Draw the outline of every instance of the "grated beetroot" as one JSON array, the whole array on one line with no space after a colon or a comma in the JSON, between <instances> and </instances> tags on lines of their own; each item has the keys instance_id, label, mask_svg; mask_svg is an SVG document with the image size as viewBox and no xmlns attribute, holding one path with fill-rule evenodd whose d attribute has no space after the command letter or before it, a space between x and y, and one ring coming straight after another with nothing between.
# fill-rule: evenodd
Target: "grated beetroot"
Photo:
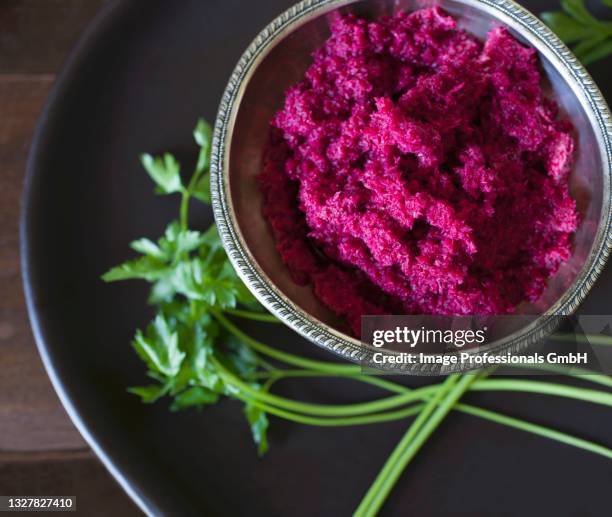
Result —
<instances>
[{"instance_id":1,"label":"grated beetroot","mask_svg":"<svg viewBox=\"0 0 612 517\"><path fill-rule=\"evenodd\" d=\"M484 43L457 27L455 20L437 7L381 18L372 22L350 15L335 18L328 42L313 54L313 62L301 82L287 91L284 108L274 116L260 180L264 200L263 213L270 225L280 254L296 283L313 286L316 296L359 335L361 315L391 313L422 314L503 314L512 312L521 301L534 301L541 295L549 277L569 258L578 218L568 183L574 148L571 123L558 118L557 104L543 95L536 51L517 42L504 27L493 28Z\"/></svg>"}]
</instances>

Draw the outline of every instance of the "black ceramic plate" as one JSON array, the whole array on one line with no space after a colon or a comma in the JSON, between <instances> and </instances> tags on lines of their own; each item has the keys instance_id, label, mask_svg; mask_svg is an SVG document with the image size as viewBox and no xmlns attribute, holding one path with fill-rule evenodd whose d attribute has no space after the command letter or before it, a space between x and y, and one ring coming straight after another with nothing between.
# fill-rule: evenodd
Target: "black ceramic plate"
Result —
<instances>
[{"instance_id":1,"label":"black ceramic plate","mask_svg":"<svg viewBox=\"0 0 612 517\"><path fill-rule=\"evenodd\" d=\"M23 272L33 327L44 363L72 419L108 468L141 507L152 514L185 515L349 515L408 424L400 423L350 429L311 428L272 421L270 454L258 459L238 404L225 403L201 412L170 413L164 403L145 407L125 387L144 382L144 369L129 345L135 326L142 326L150 316L144 303L145 287L139 284L105 285L98 278L108 267L126 259L128 241L141 236L157 236L177 211L177 200L152 196L152 186L137 162L138 153L170 150L188 162L196 159L190 133L198 115L213 121L222 90L239 56L259 30L290 4L292 0L180 0L114 2L105 8L83 37L58 80L44 112L32 148L25 189L22 234ZM467 416L452 414L405 473L384 510L387 515L608 515L612 463L597 456ZM612 411L573 402L528 395L468 395L474 402L611 444ZM332 402L358 401L371 395L360 385L337 385L331 381L284 385L293 396ZM584 311L610 313L612 306L608 294L612 276L609 272L597 283ZM272 339L302 353L328 357L287 330L275 330ZM612 82L605 63L593 68L597 81L611 92ZM205 229L213 219L205 209L194 216L194 224ZM558 3L533 1L527 7L540 10Z\"/></svg>"}]
</instances>

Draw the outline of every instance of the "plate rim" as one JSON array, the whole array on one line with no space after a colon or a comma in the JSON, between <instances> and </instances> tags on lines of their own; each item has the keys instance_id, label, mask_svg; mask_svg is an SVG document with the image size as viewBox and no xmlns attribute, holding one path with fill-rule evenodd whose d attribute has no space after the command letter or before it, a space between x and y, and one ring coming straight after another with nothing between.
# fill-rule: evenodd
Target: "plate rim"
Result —
<instances>
[{"instance_id":1,"label":"plate rim","mask_svg":"<svg viewBox=\"0 0 612 517\"><path fill-rule=\"evenodd\" d=\"M35 260L31 253L30 242L32 231L31 214L34 190L37 178L42 174L40 156L44 149L55 106L65 96L69 83L101 36L130 5L120 0L106 0L88 23L68 52L58 71L38 117L29 147L20 201L19 230L19 242L20 264L23 290L30 326L39 355L55 392L72 423L99 460L123 490L142 512L147 515L162 514L161 509L149 498L136 488L134 483L119 467L109 451L101 445L90 425L86 423L82 417L75 401L58 372L57 358L48 345L46 331L42 322L33 273Z\"/></svg>"}]
</instances>

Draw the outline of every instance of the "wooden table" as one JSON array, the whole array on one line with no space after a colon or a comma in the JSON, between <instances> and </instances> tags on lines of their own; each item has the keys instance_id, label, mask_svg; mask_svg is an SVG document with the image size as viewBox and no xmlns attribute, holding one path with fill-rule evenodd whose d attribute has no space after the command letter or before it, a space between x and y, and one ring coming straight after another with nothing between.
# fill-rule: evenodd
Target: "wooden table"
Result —
<instances>
[{"instance_id":1,"label":"wooden table","mask_svg":"<svg viewBox=\"0 0 612 517\"><path fill-rule=\"evenodd\" d=\"M103 0L0 0L0 367L0 495L76 495L78 512L88 515L140 515L139 511L110 476L90 450L69 419L55 394L38 355L30 328L22 289L19 255L19 223L20 199L29 145L36 121L56 74L69 50L83 29L103 4Z\"/></svg>"}]
</instances>

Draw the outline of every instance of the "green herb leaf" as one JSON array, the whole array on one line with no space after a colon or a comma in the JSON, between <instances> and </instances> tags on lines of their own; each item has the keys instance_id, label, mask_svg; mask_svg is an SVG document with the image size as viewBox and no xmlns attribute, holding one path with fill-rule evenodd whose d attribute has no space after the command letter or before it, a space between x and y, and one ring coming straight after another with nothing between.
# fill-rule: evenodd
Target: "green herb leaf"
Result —
<instances>
[{"instance_id":1,"label":"green herb leaf","mask_svg":"<svg viewBox=\"0 0 612 517\"><path fill-rule=\"evenodd\" d=\"M131 243L130 246L133 250L161 261L164 261L168 259L167 254L157 244L146 238L141 238Z\"/></svg>"},{"instance_id":2,"label":"green herb leaf","mask_svg":"<svg viewBox=\"0 0 612 517\"><path fill-rule=\"evenodd\" d=\"M196 142L200 148L199 156L196 168L196 174L204 171L208 169L210 164L210 153L212 142L212 128L205 120L199 119L193 134Z\"/></svg>"},{"instance_id":3,"label":"green herb leaf","mask_svg":"<svg viewBox=\"0 0 612 517\"><path fill-rule=\"evenodd\" d=\"M213 223L203 236L203 243L206 244L211 252L223 251L223 247L216 227ZM223 260L228 260L225 256Z\"/></svg>"},{"instance_id":4,"label":"green herb leaf","mask_svg":"<svg viewBox=\"0 0 612 517\"><path fill-rule=\"evenodd\" d=\"M212 136L212 129L210 125L203 118L199 118L196 127L194 130L193 135L196 142L199 146L203 148L207 147L210 152L210 144Z\"/></svg>"},{"instance_id":5,"label":"green herb leaf","mask_svg":"<svg viewBox=\"0 0 612 517\"><path fill-rule=\"evenodd\" d=\"M191 407L215 404L219 400L219 396L217 393L202 387L196 386L182 392L176 396L171 406L171 411L179 411Z\"/></svg>"},{"instance_id":6,"label":"green herb leaf","mask_svg":"<svg viewBox=\"0 0 612 517\"><path fill-rule=\"evenodd\" d=\"M588 49L587 50L583 50L578 53L578 49L576 49L577 56L581 59L584 64L587 65L591 64L599 60L604 58L612 53L612 40L606 40L608 41L599 42Z\"/></svg>"},{"instance_id":7,"label":"green herb leaf","mask_svg":"<svg viewBox=\"0 0 612 517\"><path fill-rule=\"evenodd\" d=\"M237 299L236 285L234 279L226 279L220 274L216 272L213 265L206 264L203 260L196 258L186 262L182 262L175 267L173 278L173 284L176 291L191 300L206 302L210 306L218 305L220 308L235 307Z\"/></svg>"},{"instance_id":8,"label":"green herb leaf","mask_svg":"<svg viewBox=\"0 0 612 517\"><path fill-rule=\"evenodd\" d=\"M172 155L166 153L161 157L154 157L148 154L141 155L141 163L150 176L158 186L158 192L164 194L169 194L183 191L180 175L180 167L177 161Z\"/></svg>"},{"instance_id":9,"label":"green herb leaf","mask_svg":"<svg viewBox=\"0 0 612 517\"><path fill-rule=\"evenodd\" d=\"M184 253L188 253L197 249L202 245L203 241L203 236L200 232L196 231L187 230L187 231L180 233L176 241L176 249L178 254Z\"/></svg>"},{"instance_id":10,"label":"green herb leaf","mask_svg":"<svg viewBox=\"0 0 612 517\"><path fill-rule=\"evenodd\" d=\"M206 172L208 173L203 174L194 187L192 194L195 198L204 203L209 205L211 203L210 182L210 173Z\"/></svg>"},{"instance_id":11,"label":"green herb leaf","mask_svg":"<svg viewBox=\"0 0 612 517\"><path fill-rule=\"evenodd\" d=\"M140 258L126 262L110 270L102 276L103 281L110 282L131 279L143 279L152 282L160 279L167 275L170 270L165 262L163 262L158 259L149 256L145 256Z\"/></svg>"},{"instance_id":12,"label":"green herb leaf","mask_svg":"<svg viewBox=\"0 0 612 517\"><path fill-rule=\"evenodd\" d=\"M210 359L214 353L214 341L219 335L219 328L209 315L201 318L195 328L193 336L194 350L193 369L197 380L199 384L213 392L218 393L225 393L223 381L216 371L214 365Z\"/></svg>"},{"instance_id":13,"label":"green herb leaf","mask_svg":"<svg viewBox=\"0 0 612 517\"><path fill-rule=\"evenodd\" d=\"M185 353L180 351L178 345L178 334L171 330L163 315L158 314L153 323L148 327L146 336L141 331L137 331L133 345L139 355L148 366L150 371L155 374L158 373L168 378L172 378L178 374L183 360L185 357Z\"/></svg>"},{"instance_id":14,"label":"green herb leaf","mask_svg":"<svg viewBox=\"0 0 612 517\"><path fill-rule=\"evenodd\" d=\"M250 426L253 439L258 446L258 455L263 456L268 450L267 429L268 431L269 423L266 413L257 407L251 404L246 404L244 410L245 415Z\"/></svg>"},{"instance_id":15,"label":"green herb leaf","mask_svg":"<svg viewBox=\"0 0 612 517\"><path fill-rule=\"evenodd\" d=\"M595 34L595 35L584 39L574 47L574 52L578 58L584 61L584 56L591 52L591 51L597 47L606 39L605 35Z\"/></svg>"},{"instance_id":16,"label":"green herb leaf","mask_svg":"<svg viewBox=\"0 0 612 517\"><path fill-rule=\"evenodd\" d=\"M198 381L202 386L216 393L225 393L225 387L222 380L209 360L209 352L203 350L199 350L196 356L194 366Z\"/></svg>"},{"instance_id":17,"label":"green herb leaf","mask_svg":"<svg viewBox=\"0 0 612 517\"><path fill-rule=\"evenodd\" d=\"M169 302L174 298L176 291L171 277L167 275L155 282L149 294L148 303L152 305L158 305Z\"/></svg>"},{"instance_id":18,"label":"green herb leaf","mask_svg":"<svg viewBox=\"0 0 612 517\"><path fill-rule=\"evenodd\" d=\"M128 388L128 392L129 392L138 396L141 397L142 402L147 403L153 403L163 396L168 392L168 386L161 384L157 384L153 385L138 387L134 387Z\"/></svg>"},{"instance_id":19,"label":"green herb leaf","mask_svg":"<svg viewBox=\"0 0 612 517\"><path fill-rule=\"evenodd\" d=\"M577 57L586 65L609 56L612 52L612 46L607 43L612 40L612 23L607 21L600 21L591 14L586 6L584 0L561 0L562 11L541 13L542 20L568 45L575 44L573 50ZM612 6L612 0L603 0L603 5Z\"/></svg>"},{"instance_id":20,"label":"green herb leaf","mask_svg":"<svg viewBox=\"0 0 612 517\"><path fill-rule=\"evenodd\" d=\"M546 12L541 14L541 18L548 26L552 28L559 38L562 39L565 43L570 44L592 35L592 31L586 26L578 22L565 13L560 11L558 12Z\"/></svg>"},{"instance_id":21,"label":"green herb leaf","mask_svg":"<svg viewBox=\"0 0 612 517\"><path fill-rule=\"evenodd\" d=\"M585 5L584 0L561 0L561 6L568 14L579 22L587 26L593 24L598 24L597 20L591 15Z\"/></svg>"},{"instance_id":22,"label":"green herb leaf","mask_svg":"<svg viewBox=\"0 0 612 517\"><path fill-rule=\"evenodd\" d=\"M258 355L242 342L232 335L226 339L228 351L225 356L227 362L232 371L242 378L247 380L252 378L262 364L261 360Z\"/></svg>"},{"instance_id":23,"label":"green herb leaf","mask_svg":"<svg viewBox=\"0 0 612 517\"><path fill-rule=\"evenodd\" d=\"M203 244L204 235L197 231L188 230L182 231L178 221L174 221L168 225L165 231L165 235L160 239L159 244L162 249L168 254L175 257L179 257L198 248Z\"/></svg>"}]
</instances>

